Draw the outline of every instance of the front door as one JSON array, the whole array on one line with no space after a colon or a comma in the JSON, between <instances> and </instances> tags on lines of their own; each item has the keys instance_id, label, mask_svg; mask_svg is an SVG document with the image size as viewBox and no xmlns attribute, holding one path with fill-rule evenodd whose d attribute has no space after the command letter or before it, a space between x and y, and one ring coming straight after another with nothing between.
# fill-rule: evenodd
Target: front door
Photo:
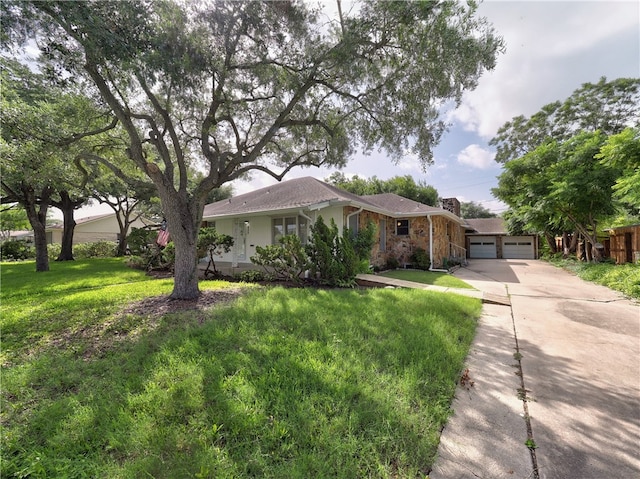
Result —
<instances>
[{"instance_id":1,"label":"front door","mask_svg":"<svg viewBox=\"0 0 640 479\"><path fill-rule=\"evenodd\" d=\"M233 266L236 267L238 262L245 262L246 260L247 238L248 234L249 222L240 219L235 221L234 230L234 257Z\"/></svg>"}]
</instances>

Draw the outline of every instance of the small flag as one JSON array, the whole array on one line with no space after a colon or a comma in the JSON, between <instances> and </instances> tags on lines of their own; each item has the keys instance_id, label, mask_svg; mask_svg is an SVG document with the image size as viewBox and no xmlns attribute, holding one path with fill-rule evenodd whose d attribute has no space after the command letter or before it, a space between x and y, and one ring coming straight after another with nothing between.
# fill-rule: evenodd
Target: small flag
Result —
<instances>
[{"instance_id":1,"label":"small flag","mask_svg":"<svg viewBox=\"0 0 640 479\"><path fill-rule=\"evenodd\" d=\"M170 241L170 237L169 233L167 229L161 229L158 233L157 239L156 240L156 244L161 247L165 247L168 243Z\"/></svg>"}]
</instances>

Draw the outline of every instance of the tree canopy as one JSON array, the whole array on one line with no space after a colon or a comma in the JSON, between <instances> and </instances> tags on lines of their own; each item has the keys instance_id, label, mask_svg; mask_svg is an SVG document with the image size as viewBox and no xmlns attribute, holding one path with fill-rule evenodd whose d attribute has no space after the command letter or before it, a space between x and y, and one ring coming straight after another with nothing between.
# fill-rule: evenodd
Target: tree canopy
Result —
<instances>
[{"instance_id":1,"label":"tree canopy","mask_svg":"<svg viewBox=\"0 0 640 479\"><path fill-rule=\"evenodd\" d=\"M371 195L385 193L394 193L404 197L427 205L434 206L438 205L439 197L436 189L432 186L427 184L423 181L416 183L413 177L409 175L393 177L387 180L380 180L375 176L371 178L361 178L356 175L348 179L342 172L335 172L326 179L327 182L337 187L358 195Z\"/></svg>"},{"instance_id":2,"label":"tree canopy","mask_svg":"<svg viewBox=\"0 0 640 479\"><path fill-rule=\"evenodd\" d=\"M331 19L305 2L239 2L235 1L191 2L139 0L106 2L30 1L2 2L6 12L2 39L5 44L35 37L41 45L45 71L60 81L90 80L128 136L128 158L152 180L158 192L176 248L174 298L189 298L198 295L196 268L196 239L207 195L212 189L255 171L281 179L295 166L344 165L356 147L366 152L375 147L385 149L393 160L412 150L426 167L432 160L432 149L446 129L438 110L447 101L459 102L464 91L475 87L482 72L492 68L504 45L485 19L475 16L476 3L365 1L350 13L340 11L339 18ZM194 189L189 189L190 167L205 172ZM127 176L117 163L95 157L121 176Z\"/></svg>"},{"instance_id":3,"label":"tree canopy","mask_svg":"<svg viewBox=\"0 0 640 479\"><path fill-rule=\"evenodd\" d=\"M481 204L473 201L468 202L461 202L460 206L461 216L463 218L492 218L497 217L497 215Z\"/></svg>"},{"instance_id":4,"label":"tree canopy","mask_svg":"<svg viewBox=\"0 0 640 479\"><path fill-rule=\"evenodd\" d=\"M596 83L585 83L563 102L557 101L544 106L529 118L522 115L515 117L503 125L489 144L497 148L495 160L501 164L523 156L549 140L566 141L578 133L600 131L607 135L617 134L629 126L636 126L640 124L640 78L621 78L608 82L604 76Z\"/></svg>"},{"instance_id":5,"label":"tree canopy","mask_svg":"<svg viewBox=\"0 0 640 479\"><path fill-rule=\"evenodd\" d=\"M506 164L498 185L493 194L508 204L511 209L506 216L515 228L525 228L544 233L548 238L569 231L578 231L590 245L594 258L599 259L597 231L599 224L611 217L619 214L622 207L631 215L637 214L640 207L640 144L638 130L640 123L640 79L621 78L609 82L603 77L597 84L585 83L563 102L548 104L529 118L519 116L504 124L490 143L497 147L496 161Z\"/></svg>"}]
</instances>

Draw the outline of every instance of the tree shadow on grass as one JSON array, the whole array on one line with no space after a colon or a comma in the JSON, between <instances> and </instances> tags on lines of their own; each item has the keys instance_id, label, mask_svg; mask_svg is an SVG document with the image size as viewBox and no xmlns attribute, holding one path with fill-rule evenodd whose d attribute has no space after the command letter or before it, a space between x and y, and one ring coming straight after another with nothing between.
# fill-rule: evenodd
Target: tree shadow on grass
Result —
<instances>
[{"instance_id":1,"label":"tree shadow on grass","mask_svg":"<svg viewBox=\"0 0 640 479\"><path fill-rule=\"evenodd\" d=\"M3 450L3 474L26 473L87 477L104 474L119 477L136 477L146 473L156 477L338 477L410 477L429 471L440 431L473 328L469 311L454 302L449 305L449 319L458 317L460 322L443 326L445 319L404 313L401 308L421 296L420 307L429 312L429 301L441 301L431 292L348 292L271 290L259 309L249 297L227 307L210 309L204 322L187 312L165 315L156 329L132 336L87 361L78 345L43 352L39 358L10 374L5 412L5 446ZM428 355L419 346L428 341ZM362 309L372 313L363 318Z\"/></svg>"}]
</instances>

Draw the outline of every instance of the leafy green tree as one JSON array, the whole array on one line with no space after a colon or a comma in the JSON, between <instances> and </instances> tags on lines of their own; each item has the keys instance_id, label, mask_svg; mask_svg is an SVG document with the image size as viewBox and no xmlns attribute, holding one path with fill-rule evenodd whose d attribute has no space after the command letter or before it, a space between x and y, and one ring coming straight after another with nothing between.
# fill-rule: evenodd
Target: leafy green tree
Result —
<instances>
[{"instance_id":1,"label":"leafy green tree","mask_svg":"<svg viewBox=\"0 0 640 479\"><path fill-rule=\"evenodd\" d=\"M361 196L385 193L394 193L404 197L427 205L434 206L438 205L438 194L436 189L432 186L427 184L423 181L416 183L412 176L408 175L402 176L396 176L386 180L380 180L375 176L368 179L360 177L356 175L349 179L342 172L335 172L326 179L327 182L337 187Z\"/></svg>"},{"instance_id":2,"label":"leafy green tree","mask_svg":"<svg viewBox=\"0 0 640 479\"><path fill-rule=\"evenodd\" d=\"M77 153L77 148L87 148L86 137L103 132L102 128L92 130L103 114L91 99L73 91L67 91L49 83L44 75L32 72L17 62L4 59L0 61L3 79L3 113L2 132L7 163L3 186L7 201L20 197L20 202L36 201L39 208L57 207L63 212L64 224L61 252L56 260L73 260L72 248L74 221L74 210L86 203L89 196L82 183L82 175L71 160ZM46 242L38 239L36 243L37 257L45 257ZM36 263L38 270L47 270L43 260ZM81 128L89 133L79 135L74 133L75 128ZM41 230L43 225L35 225L33 231ZM33 189L34 194L18 193ZM32 214L29 219L39 220ZM28 212L32 207L25 206Z\"/></svg>"},{"instance_id":3,"label":"leafy green tree","mask_svg":"<svg viewBox=\"0 0 640 479\"><path fill-rule=\"evenodd\" d=\"M0 209L0 242L8 239L11 231L24 230L29 228L30 226L25 210L19 204L15 203L15 204L6 205Z\"/></svg>"},{"instance_id":4,"label":"leafy green tree","mask_svg":"<svg viewBox=\"0 0 640 479\"><path fill-rule=\"evenodd\" d=\"M563 102L557 101L544 106L540 111L528 118L520 115L505 123L489 144L497 148L495 160L501 164L520 157L551 140L565 141L582 131L592 132L599 131L608 135L620 133L626 126L640 124L640 78L621 78L609 82L603 77L596 83L585 83Z\"/></svg>"},{"instance_id":5,"label":"leafy green tree","mask_svg":"<svg viewBox=\"0 0 640 479\"><path fill-rule=\"evenodd\" d=\"M499 176L499 186L493 190L494 195L502 200L511 207L511 220L520 219L527 229L544 233L548 239L572 228L579 232L591 246L591 252L595 260L599 260L600 253L597 247L597 227L599 222L616 212L616 205L612 193L612 188L619 174L618 170L595 160L606 140L606 136L601 131L580 133L567 141L560 143L554 141L544 144L520 158L506 163L504 173Z\"/></svg>"},{"instance_id":6,"label":"leafy green tree","mask_svg":"<svg viewBox=\"0 0 640 479\"><path fill-rule=\"evenodd\" d=\"M596 158L600 160L603 165L619 169L621 173L613 187L614 193L614 198L620 201L630 215L640 215L640 128L627 128L617 135L613 135L608 138Z\"/></svg>"},{"instance_id":7,"label":"leafy green tree","mask_svg":"<svg viewBox=\"0 0 640 479\"><path fill-rule=\"evenodd\" d=\"M307 2L181 2L134 0L125 2L6 1L4 43L37 36L47 62L47 71L61 80L89 78L129 137L128 157L154 182L176 247L174 298L191 298L198 295L196 242L204 205L210 191L254 170L281 180L295 166L344 165L356 145L366 152L379 146L397 160L409 147L427 166L432 160L432 149L446 129L439 117L439 107L445 100L459 102L464 91L475 87L482 72L492 68L503 45L484 18L475 17L476 3L367 1L332 24ZM206 172L193 191L188 188L190 167L198 165Z\"/></svg>"},{"instance_id":8,"label":"leafy green tree","mask_svg":"<svg viewBox=\"0 0 640 479\"><path fill-rule=\"evenodd\" d=\"M498 216L479 203L472 201L470 202L461 202L460 206L461 216L463 218L493 218Z\"/></svg>"}]
</instances>

